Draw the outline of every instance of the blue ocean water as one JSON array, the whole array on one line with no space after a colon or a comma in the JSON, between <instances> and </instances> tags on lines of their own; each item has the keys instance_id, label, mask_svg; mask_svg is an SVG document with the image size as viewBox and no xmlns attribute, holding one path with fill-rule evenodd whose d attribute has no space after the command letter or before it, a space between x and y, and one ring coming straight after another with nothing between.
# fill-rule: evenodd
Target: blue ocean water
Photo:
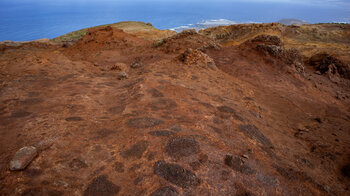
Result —
<instances>
[{"instance_id":1,"label":"blue ocean water","mask_svg":"<svg viewBox=\"0 0 350 196\"><path fill-rule=\"evenodd\" d=\"M156 27L160 29L172 29L182 26L207 24L238 22L238 23L255 22L274 22L284 18L297 18L311 23L328 22L350 22L350 11L348 7L340 6L327 6L306 4L280 3L273 3L237 1L183 0L138 0L134 1L118 0L14 0L0 0L0 41L8 40L19 41L33 40L43 38L53 38L72 31L93 26L113 23L121 21L139 21L150 22Z\"/></svg>"}]
</instances>

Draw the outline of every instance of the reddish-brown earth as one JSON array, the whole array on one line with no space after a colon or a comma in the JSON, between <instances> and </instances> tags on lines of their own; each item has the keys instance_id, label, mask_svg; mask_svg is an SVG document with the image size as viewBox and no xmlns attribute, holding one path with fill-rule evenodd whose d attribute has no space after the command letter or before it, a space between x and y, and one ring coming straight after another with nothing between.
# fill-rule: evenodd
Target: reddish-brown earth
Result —
<instances>
[{"instance_id":1,"label":"reddish-brown earth","mask_svg":"<svg viewBox=\"0 0 350 196\"><path fill-rule=\"evenodd\" d=\"M308 62L298 50L285 48L284 43L277 37L265 35L250 38L238 45L224 46L209 37L192 32L185 32L155 43L110 27L92 28L82 39L71 45L47 42L32 42L20 44L0 44L0 191L1 195L316 195L350 195L350 96L349 65L340 58L320 54ZM35 146L38 150L38 156L23 171L9 171L9 164L16 152L24 146Z\"/></svg>"}]
</instances>

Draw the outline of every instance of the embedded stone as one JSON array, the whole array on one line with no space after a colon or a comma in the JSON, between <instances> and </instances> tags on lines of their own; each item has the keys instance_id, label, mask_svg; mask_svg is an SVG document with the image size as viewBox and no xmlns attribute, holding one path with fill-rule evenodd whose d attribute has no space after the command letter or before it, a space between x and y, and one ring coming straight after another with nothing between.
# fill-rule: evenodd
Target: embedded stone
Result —
<instances>
[{"instance_id":1,"label":"embedded stone","mask_svg":"<svg viewBox=\"0 0 350 196\"><path fill-rule=\"evenodd\" d=\"M167 163L164 161L157 161L154 166L154 172L155 174L176 185L183 188L194 187L198 186L201 182L201 180L192 172L191 171L184 168L177 164L171 164Z\"/></svg>"},{"instance_id":2,"label":"embedded stone","mask_svg":"<svg viewBox=\"0 0 350 196\"><path fill-rule=\"evenodd\" d=\"M38 154L37 150L35 147L31 146L27 147L24 147L17 151L15 155L10 163L10 170L14 171L18 170L22 170L26 168Z\"/></svg>"}]
</instances>

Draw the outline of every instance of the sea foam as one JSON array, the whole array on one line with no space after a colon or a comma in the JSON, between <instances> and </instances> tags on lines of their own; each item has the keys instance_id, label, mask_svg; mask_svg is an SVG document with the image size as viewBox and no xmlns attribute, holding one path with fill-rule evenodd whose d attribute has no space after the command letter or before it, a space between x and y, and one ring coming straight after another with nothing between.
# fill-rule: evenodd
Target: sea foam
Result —
<instances>
[{"instance_id":1,"label":"sea foam","mask_svg":"<svg viewBox=\"0 0 350 196\"><path fill-rule=\"evenodd\" d=\"M226 19L214 19L210 20L206 20L199 22L195 24L188 24L186 25L173 28L169 29L178 32L185 30L193 29L198 31L199 30L212 27L221 26L225 26L237 24L257 23L260 23L258 22L251 22L253 21L245 22L239 22Z\"/></svg>"}]
</instances>

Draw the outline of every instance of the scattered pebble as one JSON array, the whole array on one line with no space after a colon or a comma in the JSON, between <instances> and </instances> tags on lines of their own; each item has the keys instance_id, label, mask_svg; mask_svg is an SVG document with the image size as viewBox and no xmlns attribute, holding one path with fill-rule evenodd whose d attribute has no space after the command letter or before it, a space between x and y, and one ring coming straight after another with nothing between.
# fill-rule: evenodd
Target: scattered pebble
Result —
<instances>
[{"instance_id":1,"label":"scattered pebble","mask_svg":"<svg viewBox=\"0 0 350 196\"><path fill-rule=\"evenodd\" d=\"M144 66L143 65L143 64L139 62L135 62L130 65L131 68L136 69Z\"/></svg>"},{"instance_id":2,"label":"scattered pebble","mask_svg":"<svg viewBox=\"0 0 350 196\"><path fill-rule=\"evenodd\" d=\"M128 78L128 74L125 72L120 72L118 76L119 81L120 80L127 79Z\"/></svg>"}]
</instances>

